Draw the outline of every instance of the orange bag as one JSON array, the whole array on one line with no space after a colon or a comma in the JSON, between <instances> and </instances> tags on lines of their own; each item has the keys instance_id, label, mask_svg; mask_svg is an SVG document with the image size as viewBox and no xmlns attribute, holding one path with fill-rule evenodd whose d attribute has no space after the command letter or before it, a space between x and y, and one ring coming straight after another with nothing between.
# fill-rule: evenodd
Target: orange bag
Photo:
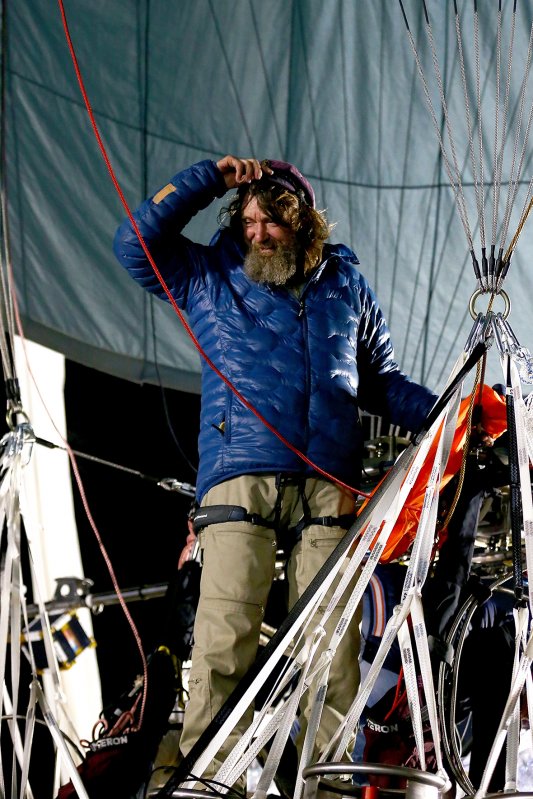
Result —
<instances>
[{"instance_id":1,"label":"orange bag","mask_svg":"<svg viewBox=\"0 0 533 799\"><path fill-rule=\"evenodd\" d=\"M394 560L406 552L414 539L417 531L425 491L434 460L439 438L442 432L441 427L432 443L426 459L401 511L380 559L384 563ZM477 404L481 404L481 418L480 423L483 430L494 439L500 436L507 428L505 399L487 384L477 389ZM440 485L440 491L444 488L461 467L464 447L467 440L468 410L471 400L471 394L461 401L456 430L447 464Z\"/></svg>"}]
</instances>

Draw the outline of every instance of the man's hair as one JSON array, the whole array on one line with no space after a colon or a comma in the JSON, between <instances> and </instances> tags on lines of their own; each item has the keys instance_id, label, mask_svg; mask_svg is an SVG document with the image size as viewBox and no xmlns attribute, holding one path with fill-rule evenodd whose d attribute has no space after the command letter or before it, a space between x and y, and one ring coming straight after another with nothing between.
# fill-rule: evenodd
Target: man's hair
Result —
<instances>
[{"instance_id":1,"label":"man's hair","mask_svg":"<svg viewBox=\"0 0 533 799\"><path fill-rule=\"evenodd\" d=\"M243 241L242 211L254 196L261 210L274 222L290 230L294 234L296 242L304 256L303 268L305 274L320 263L324 243L329 237L333 225L329 225L324 213L308 205L302 198L278 185L265 183L261 181L240 188L227 207L222 209L219 216L220 223L228 218L228 227L239 240Z\"/></svg>"}]
</instances>

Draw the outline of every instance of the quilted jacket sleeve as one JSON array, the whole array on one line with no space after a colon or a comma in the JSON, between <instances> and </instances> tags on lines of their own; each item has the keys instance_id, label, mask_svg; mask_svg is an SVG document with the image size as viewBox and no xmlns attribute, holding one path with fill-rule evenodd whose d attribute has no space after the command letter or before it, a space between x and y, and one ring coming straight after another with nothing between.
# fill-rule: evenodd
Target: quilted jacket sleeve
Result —
<instances>
[{"instance_id":1,"label":"quilted jacket sleeve","mask_svg":"<svg viewBox=\"0 0 533 799\"><path fill-rule=\"evenodd\" d=\"M362 313L358 343L358 361L360 378L359 399L360 407L372 413L384 416L393 423L413 432L418 430L438 397L433 392L412 380L400 370L394 358L394 352L388 327L375 295L362 277L361 282L361 299Z\"/></svg>"},{"instance_id":2,"label":"quilted jacket sleeve","mask_svg":"<svg viewBox=\"0 0 533 799\"><path fill-rule=\"evenodd\" d=\"M202 269L205 265L209 248L193 243L180 233L194 215L206 207L217 197L223 196L227 190L224 179L213 161L207 160L198 163L175 175L170 182L142 204L133 214L135 220L147 248L178 306L185 309L189 292L202 277ZM117 231L114 239L113 248L118 261L142 287L164 299L169 299L148 259L130 220L126 218Z\"/></svg>"}]
</instances>

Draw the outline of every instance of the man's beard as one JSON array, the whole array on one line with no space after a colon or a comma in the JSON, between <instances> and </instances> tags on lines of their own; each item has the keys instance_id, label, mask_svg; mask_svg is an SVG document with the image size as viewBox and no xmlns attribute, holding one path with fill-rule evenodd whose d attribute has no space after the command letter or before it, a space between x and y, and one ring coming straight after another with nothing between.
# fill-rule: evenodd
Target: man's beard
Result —
<instances>
[{"instance_id":1,"label":"man's beard","mask_svg":"<svg viewBox=\"0 0 533 799\"><path fill-rule=\"evenodd\" d=\"M296 249L293 244L288 246L275 242L275 249L270 255L264 255L257 246L252 246L245 257L244 266L245 272L250 279L256 282L283 286L289 284L293 279L297 272L298 261Z\"/></svg>"}]
</instances>

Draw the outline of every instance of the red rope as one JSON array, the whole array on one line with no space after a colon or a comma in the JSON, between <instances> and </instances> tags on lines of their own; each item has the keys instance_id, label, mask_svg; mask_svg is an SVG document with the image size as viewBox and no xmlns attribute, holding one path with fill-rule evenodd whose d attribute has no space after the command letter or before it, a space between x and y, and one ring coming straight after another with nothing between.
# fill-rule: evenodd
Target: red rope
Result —
<instances>
[{"instance_id":1,"label":"red rope","mask_svg":"<svg viewBox=\"0 0 533 799\"><path fill-rule=\"evenodd\" d=\"M166 284L141 234L116 177L99 132L88 96L86 91L69 31L64 7L63 0L58 0L66 37L81 93L86 107L97 142L114 186L145 254L151 266L177 315L200 355L217 375L235 395L245 407L253 413L279 440L315 471L351 492L368 498L369 495L346 484L318 466L280 434L263 416L238 390L224 374L220 371L203 350Z\"/></svg>"}]
</instances>

